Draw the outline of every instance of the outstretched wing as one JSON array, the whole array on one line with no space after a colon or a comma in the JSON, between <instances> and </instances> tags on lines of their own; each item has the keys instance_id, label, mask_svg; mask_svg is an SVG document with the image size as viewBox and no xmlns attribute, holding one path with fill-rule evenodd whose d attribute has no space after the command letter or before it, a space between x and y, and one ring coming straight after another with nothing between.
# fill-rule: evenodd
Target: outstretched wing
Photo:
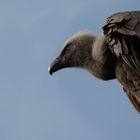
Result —
<instances>
[{"instance_id":1,"label":"outstretched wing","mask_svg":"<svg viewBox=\"0 0 140 140\"><path fill-rule=\"evenodd\" d=\"M115 14L114 14L107 19L107 23L106 24L103 28L104 33L106 38L106 41L109 45L112 52L114 52L117 57L122 56L123 60L138 74L140 75L140 11L135 11L131 12L123 12Z\"/></svg>"}]
</instances>

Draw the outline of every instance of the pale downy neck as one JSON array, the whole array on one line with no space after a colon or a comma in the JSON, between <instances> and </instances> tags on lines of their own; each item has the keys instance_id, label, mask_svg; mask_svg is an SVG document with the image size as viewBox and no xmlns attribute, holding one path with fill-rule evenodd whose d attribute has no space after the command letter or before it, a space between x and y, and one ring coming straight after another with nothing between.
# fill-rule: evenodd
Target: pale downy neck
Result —
<instances>
[{"instance_id":1,"label":"pale downy neck","mask_svg":"<svg viewBox=\"0 0 140 140\"><path fill-rule=\"evenodd\" d=\"M112 54L111 54L109 49L108 48L107 44L105 42L104 37L102 34L100 37L96 38L96 39L91 48L92 48L92 51L86 56L89 56L85 62L86 69L93 75L97 78L99 79L106 80L110 80L115 78L115 64L110 63L110 57L112 57ZM113 62L115 59L115 58L111 58Z\"/></svg>"}]
</instances>

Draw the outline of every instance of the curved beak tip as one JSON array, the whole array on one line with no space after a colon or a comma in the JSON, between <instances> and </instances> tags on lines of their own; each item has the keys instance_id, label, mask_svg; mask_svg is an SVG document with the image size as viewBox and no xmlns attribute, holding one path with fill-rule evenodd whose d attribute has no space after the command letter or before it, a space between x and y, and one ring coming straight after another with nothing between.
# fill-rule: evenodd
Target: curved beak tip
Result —
<instances>
[{"instance_id":1,"label":"curved beak tip","mask_svg":"<svg viewBox=\"0 0 140 140\"><path fill-rule=\"evenodd\" d=\"M64 68L64 66L62 62L61 63L61 59L57 58L50 64L49 68L48 66L48 71L50 75L51 75L57 71L63 68Z\"/></svg>"},{"instance_id":2,"label":"curved beak tip","mask_svg":"<svg viewBox=\"0 0 140 140\"><path fill-rule=\"evenodd\" d=\"M48 70L49 74L52 75L51 68L49 65Z\"/></svg>"}]
</instances>

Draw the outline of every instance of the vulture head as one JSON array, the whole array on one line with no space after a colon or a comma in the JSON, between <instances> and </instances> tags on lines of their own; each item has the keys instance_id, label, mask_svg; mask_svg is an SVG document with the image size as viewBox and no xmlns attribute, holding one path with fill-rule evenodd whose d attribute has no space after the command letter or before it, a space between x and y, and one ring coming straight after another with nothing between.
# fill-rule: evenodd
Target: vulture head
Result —
<instances>
[{"instance_id":1,"label":"vulture head","mask_svg":"<svg viewBox=\"0 0 140 140\"><path fill-rule=\"evenodd\" d=\"M51 75L55 72L61 69L65 68L76 67L83 68L87 70L98 79L106 80L110 80L115 78L115 68L114 57L110 56L111 52L110 51L106 45L104 38L104 37L102 34L100 37L96 37L90 33L84 32L80 32L78 33L77 33L65 42L64 47L61 52L59 56L55 59L49 67L48 70Z\"/></svg>"},{"instance_id":2,"label":"vulture head","mask_svg":"<svg viewBox=\"0 0 140 140\"><path fill-rule=\"evenodd\" d=\"M79 32L73 36L65 42L64 47L61 52L59 56L55 59L49 67L48 70L51 75L55 72L61 69L66 68L74 67L87 68L89 62L93 62L92 55L92 47L96 37L91 34L92 33L83 32Z\"/></svg>"}]
</instances>

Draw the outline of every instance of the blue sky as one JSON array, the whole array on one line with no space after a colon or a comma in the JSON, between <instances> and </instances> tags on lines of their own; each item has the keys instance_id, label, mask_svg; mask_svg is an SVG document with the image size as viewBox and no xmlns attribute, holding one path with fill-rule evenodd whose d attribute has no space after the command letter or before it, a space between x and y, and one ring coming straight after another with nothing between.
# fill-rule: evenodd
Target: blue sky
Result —
<instances>
[{"instance_id":1,"label":"blue sky","mask_svg":"<svg viewBox=\"0 0 140 140\"><path fill-rule=\"evenodd\" d=\"M67 69L60 71L52 76L48 74L47 69L52 60L56 57L63 46L66 39L78 31L85 30L92 32L98 36L102 31L101 27L105 24L106 17L117 11L139 10L140 1L135 0L131 1L113 0L106 0L104 3L103 0L87 0L83 1L79 0L24 0L0 0L0 139L3 140L83 140L87 139L98 140L121 140L128 139L126 140L138 139L140 136L140 115L136 112L127 98L120 85L116 80L105 82L96 79L87 72L83 70L75 69Z\"/></svg>"}]
</instances>

